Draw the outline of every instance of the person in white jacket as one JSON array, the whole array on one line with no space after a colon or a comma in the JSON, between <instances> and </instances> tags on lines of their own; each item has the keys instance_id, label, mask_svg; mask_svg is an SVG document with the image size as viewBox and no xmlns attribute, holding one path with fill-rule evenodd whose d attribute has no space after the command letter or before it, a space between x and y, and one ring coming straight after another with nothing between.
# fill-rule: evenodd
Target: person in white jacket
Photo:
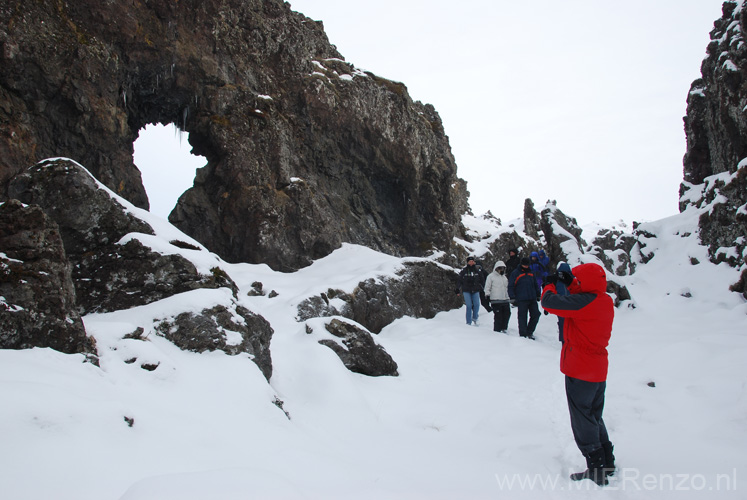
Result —
<instances>
[{"instance_id":1,"label":"person in white jacket","mask_svg":"<svg viewBox=\"0 0 747 500\"><path fill-rule=\"evenodd\" d=\"M499 332L506 333L511 313L510 308L510 300L508 292L508 279L506 275L506 266L503 261L498 261L495 265L492 273L488 276L485 284L484 293L489 300L494 314L494 331Z\"/></svg>"}]
</instances>

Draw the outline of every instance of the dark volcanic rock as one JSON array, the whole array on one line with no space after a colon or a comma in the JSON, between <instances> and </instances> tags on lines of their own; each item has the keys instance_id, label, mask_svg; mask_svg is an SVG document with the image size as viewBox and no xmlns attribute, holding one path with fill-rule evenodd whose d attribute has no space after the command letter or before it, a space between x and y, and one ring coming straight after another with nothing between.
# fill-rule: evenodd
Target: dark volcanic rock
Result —
<instances>
[{"instance_id":1,"label":"dark volcanic rock","mask_svg":"<svg viewBox=\"0 0 747 500\"><path fill-rule=\"evenodd\" d=\"M540 239L540 233L541 229L540 224L540 218L531 199L527 198L525 201L523 213L524 227L524 233L531 238L538 240Z\"/></svg>"},{"instance_id":2,"label":"dark volcanic rock","mask_svg":"<svg viewBox=\"0 0 747 500\"><path fill-rule=\"evenodd\" d=\"M463 304L463 298L454 294L458 275L453 271L429 262L417 262L415 263L406 263L404 269L398 272L399 278L387 278L380 280L367 280L359 284L358 288L353 292L350 306L352 314L351 318L375 333L379 333L383 328L395 320L405 316L429 319L434 317L439 312L460 308Z\"/></svg>"},{"instance_id":3,"label":"dark volcanic rock","mask_svg":"<svg viewBox=\"0 0 747 500\"><path fill-rule=\"evenodd\" d=\"M105 312L124 309L153 302L180 293L200 288L215 288L228 287L236 294L237 286L220 268L214 267L210 275L200 274L192 263L180 255L162 255L150 249L137 240L131 240L123 245L109 245L99 248L96 253L80 255L74 274L79 300L79 310L84 314L95 312Z\"/></svg>"},{"instance_id":4,"label":"dark volcanic rock","mask_svg":"<svg viewBox=\"0 0 747 500\"><path fill-rule=\"evenodd\" d=\"M636 265L635 261L631 258L631 252L639 242L635 235L612 229L602 229L593 240L588 252L597 256L603 263L605 268L616 275L621 276L632 274L635 272Z\"/></svg>"},{"instance_id":5,"label":"dark volcanic rock","mask_svg":"<svg viewBox=\"0 0 747 500\"><path fill-rule=\"evenodd\" d=\"M0 349L23 349L35 347L48 347L67 353L96 353L93 339L87 336L82 321L75 308L75 295L68 263L57 227L38 206L25 206L15 199L0 205Z\"/></svg>"},{"instance_id":6,"label":"dark volcanic rock","mask_svg":"<svg viewBox=\"0 0 747 500\"><path fill-rule=\"evenodd\" d=\"M582 249L585 245L582 235L582 231L575 218L568 217L561 211L557 207L555 201L548 201L541 213L541 219L539 223L541 229L546 243L545 251L552 265L552 269L547 271L554 270L557 263L568 260L568 251L562 247L569 241L572 249Z\"/></svg>"},{"instance_id":7,"label":"dark volcanic rock","mask_svg":"<svg viewBox=\"0 0 747 500\"><path fill-rule=\"evenodd\" d=\"M737 9L737 2L725 1L722 8L722 18L715 22L705 58L701 66L701 78L693 82L689 93L685 128L687 139L687 150L684 160L684 180L681 186L680 211L691 205L706 209L699 222L701 242L708 246L711 260L715 262L725 261L734 266L745 266L744 260L747 254L747 178L747 116L744 111L747 100L747 47L745 43L745 30L747 19L747 9ZM743 267L743 279L731 288L747 296L744 277L747 267Z\"/></svg>"},{"instance_id":8,"label":"dark volcanic rock","mask_svg":"<svg viewBox=\"0 0 747 500\"><path fill-rule=\"evenodd\" d=\"M153 0L123 4L88 0L69 2L42 0L0 6L0 194L14 175L43 158L65 156L84 164L103 184L141 208L149 205L138 172L132 161L133 143L142 127L150 123L174 123L189 134L193 152L209 160L170 216L171 222L229 261L266 262L275 269L290 270L304 266L349 241L393 254L424 255L432 248L449 249L467 207L465 183L456 177L456 167L442 123L433 107L412 101L405 86L355 69L330 45L320 23L310 21L281 0Z\"/></svg>"},{"instance_id":9,"label":"dark volcanic rock","mask_svg":"<svg viewBox=\"0 0 747 500\"><path fill-rule=\"evenodd\" d=\"M14 178L9 185L9 192L22 201L39 205L58 225L67 256L72 264L72 278L76 290L78 311L82 314L112 311L150 303L175 294L199 288L229 287L236 293L237 287L226 274L216 267L210 275L200 274L192 263L180 255L162 255L149 249L136 239L131 239L124 244L118 244L127 234L153 235L152 227L129 212L91 177L85 169L71 160L58 159L42 162Z\"/></svg>"},{"instance_id":10,"label":"dark volcanic rock","mask_svg":"<svg viewBox=\"0 0 747 500\"><path fill-rule=\"evenodd\" d=\"M59 226L66 252L69 256L83 254L104 246L117 243L121 238L130 233L154 234L152 228L146 223L126 211L123 206L111 197L82 166L68 159L43 160L12 179L7 188L10 196L28 204L38 204Z\"/></svg>"},{"instance_id":11,"label":"dark volcanic rock","mask_svg":"<svg viewBox=\"0 0 747 500\"><path fill-rule=\"evenodd\" d=\"M207 351L221 350L230 355L248 353L268 381L272 374L272 363L270 353L270 342L274 331L265 319L236 304L230 306L220 305L202 311L198 314L186 312L156 324L156 331L182 349L200 353Z\"/></svg>"},{"instance_id":12,"label":"dark volcanic rock","mask_svg":"<svg viewBox=\"0 0 747 500\"><path fill-rule=\"evenodd\" d=\"M330 290L324 294L307 299L298 306L298 320L303 321L311 318L337 315L344 316L357 322L376 334L395 320L405 316L430 319L439 312L460 308L463 304L462 298L454 294L457 277L455 272L431 262L407 262L398 273L398 278L384 277L362 281L351 294L336 290ZM338 308L332 304L331 299L339 299L343 302Z\"/></svg>"},{"instance_id":13,"label":"dark volcanic rock","mask_svg":"<svg viewBox=\"0 0 747 500\"><path fill-rule=\"evenodd\" d=\"M323 339L318 342L328 347L334 351L350 371L370 376L398 376L398 366L384 348L376 344L371 334L354 325L334 318L326 327L327 331L341 339L343 346L333 340Z\"/></svg>"}]
</instances>

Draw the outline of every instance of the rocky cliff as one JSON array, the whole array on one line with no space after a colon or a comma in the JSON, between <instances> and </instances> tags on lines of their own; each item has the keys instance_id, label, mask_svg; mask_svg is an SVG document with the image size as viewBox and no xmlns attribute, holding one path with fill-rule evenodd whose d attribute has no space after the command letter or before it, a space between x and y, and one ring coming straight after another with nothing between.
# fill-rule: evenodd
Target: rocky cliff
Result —
<instances>
[{"instance_id":1,"label":"rocky cliff","mask_svg":"<svg viewBox=\"0 0 747 500\"><path fill-rule=\"evenodd\" d=\"M747 13L741 2L727 1L723 5L721 18L715 22L706 56L701 67L702 77L694 81L689 92L685 129L687 137L687 150L684 160L684 180L681 186L680 210L692 206L705 210L700 219L700 239L709 249L711 260L715 262L724 261L743 270L741 280L731 288L747 296L747 164L747 52L745 41L745 25Z\"/></svg>"},{"instance_id":2,"label":"rocky cliff","mask_svg":"<svg viewBox=\"0 0 747 500\"><path fill-rule=\"evenodd\" d=\"M355 69L330 45L320 23L309 20L279 0L152 0L113 2L43 0L35 2L3 2L0 11L0 192L6 198L9 179L44 158L64 156L84 164L99 181L137 206L148 207L148 200L132 157L133 143L140 129L150 123L173 123L189 133L193 152L209 160L169 217L174 224L228 261L261 262L283 271L302 267L349 241L394 254L422 255L434 248L448 248L460 225L460 215L468 209L465 183L456 177L456 166L440 119L433 107L412 101L405 86Z\"/></svg>"}]
</instances>

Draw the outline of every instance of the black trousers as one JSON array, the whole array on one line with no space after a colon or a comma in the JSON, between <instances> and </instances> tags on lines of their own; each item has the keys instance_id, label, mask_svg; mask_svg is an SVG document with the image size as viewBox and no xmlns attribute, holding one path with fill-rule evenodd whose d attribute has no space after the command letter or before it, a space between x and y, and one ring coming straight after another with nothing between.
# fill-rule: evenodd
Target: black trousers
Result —
<instances>
[{"instance_id":1,"label":"black trousers","mask_svg":"<svg viewBox=\"0 0 747 500\"><path fill-rule=\"evenodd\" d=\"M523 337L527 337L533 335L538 322L540 318L539 308L536 300L530 300L526 301L516 301L519 334ZM529 321L527 324L527 313L529 313Z\"/></svg>"},{"instance_id":2,"label":"black trousers","mask_svg":"<svg viewBox=\"0 0 747 500\"><path fill-rule=\"evenodd\" d=\"M510 307L510 303L497 303L493 302L491 305L494 315L494 331L498 332L507 330L510 317L511 313Z\"/></svg>"},{"instance_id":3,"label":"black trousers","mask_svg":"<svg viewBox=\"0 0 747 500\"><path fill-rule=\"evenodd\" d=\"M582 454L586 456L606 444L610 443L609 437L602 416L605 398L606 382L589 382L566 376L565 378L566 392L570 415L571 425L575 441Z\"/></svg>"}]
</instances>

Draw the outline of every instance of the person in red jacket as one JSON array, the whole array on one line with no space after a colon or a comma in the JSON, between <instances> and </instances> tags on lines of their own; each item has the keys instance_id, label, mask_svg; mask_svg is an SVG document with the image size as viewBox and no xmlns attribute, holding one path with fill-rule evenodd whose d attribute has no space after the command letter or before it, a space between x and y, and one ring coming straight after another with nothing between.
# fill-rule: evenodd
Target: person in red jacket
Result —
<instances>
[{"instance_id":1,"label":"person in red jacket","mask_svg":"<svg viewBox=\"0 0 747 500\"><path fill-rule=\"evenodd\" d=\"M608 484L606 477L615 471L613 449L602 416L604 404L608 363L607 347L610 339L614 315L614 303L606 291L607 282L605 270L597 264L590 263L577 266L570 273L564 272L546 277L541 304L546 311L564 318L563 334L564 342L561 353L560 370L565 376L567 397L573 433L577 445L587 461L587 470L582 473L571 474L573 480L591 479L600 486ZM571 295L557 295L556 282L564 283Z\"/></svg>"}]
</instances>

